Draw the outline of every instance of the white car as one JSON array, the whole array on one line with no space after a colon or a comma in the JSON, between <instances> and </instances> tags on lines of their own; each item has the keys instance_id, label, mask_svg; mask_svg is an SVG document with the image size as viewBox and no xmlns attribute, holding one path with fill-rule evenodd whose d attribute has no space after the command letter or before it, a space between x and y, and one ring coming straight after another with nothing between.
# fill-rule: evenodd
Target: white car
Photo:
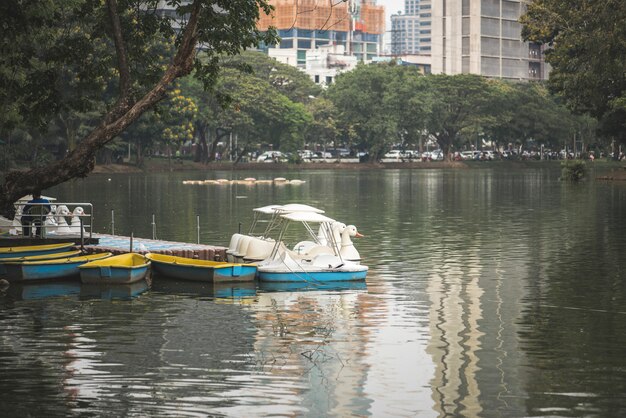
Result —
<instances>
[{"instance_id":1,"label":"white car","mask_svg":"<svg viewBox=\"0 0 626 418\"><path fill-rule=\"evenodd\" d=\"M259 162L275 162L286 159L285 155L279 151L266 151L258 156L256 161Z\"/></svg>"},{"instance_id":2,"label":"white car","mask_svg":"<svg viewBox=\"0 0 626 418\"><path fill-rule=\"evenodd\" d=\"M404 153L400 150L392 150L388 152L384 155L385 160L386 159L402 159L409 158L408 154Z\"/></svg>"}]
</instances>

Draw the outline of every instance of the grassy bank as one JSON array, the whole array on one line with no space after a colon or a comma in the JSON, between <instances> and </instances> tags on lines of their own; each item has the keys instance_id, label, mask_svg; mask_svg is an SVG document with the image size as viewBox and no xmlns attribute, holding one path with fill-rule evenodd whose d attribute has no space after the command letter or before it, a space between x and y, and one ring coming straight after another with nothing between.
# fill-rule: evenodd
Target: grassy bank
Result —
<instances>
[{"instance_id":1,"label":"grassy bank","mask_svg":"<svg viewBox=\"0 0 626 418\"><path fill-rule=\"evenodd\" d=\"M467 169L482 169L486 168L501 169L550 167L559 168L562 161L515 161L503 160L482 162L478 161L448 162L403 162L381 163L358 163L320 162L296 164L278 163L248 163L216 162L208 164L197 163L190 160L170 161L163 158L146 159L142 168L127 164L97 165L92 173L99 174L118 173L162 172L173 171L243 171L250 170L259 171L268 170L293 171L331 169L359 170L390 169L439 169L444 168ZM591 177L606 180L626 180L626 166L623 162L597 161L586 163Z\"/></svg>"}]
</instances>

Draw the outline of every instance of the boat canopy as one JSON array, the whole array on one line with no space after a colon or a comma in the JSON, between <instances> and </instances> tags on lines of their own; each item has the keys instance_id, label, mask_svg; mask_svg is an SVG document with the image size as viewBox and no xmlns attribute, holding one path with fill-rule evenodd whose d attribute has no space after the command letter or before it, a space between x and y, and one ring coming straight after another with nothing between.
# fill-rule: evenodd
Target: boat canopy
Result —
<instances>
[{"instance_id":1,"label":"boat canopy","mask_svg":"<svg viewBox=\"0 0 626 418\"><path fill-rule=\"evenodd\" d=\"M308 212L311 212L321 214L325 211L308 205L302 204L287 204L278 207L278 208L274 209L280 213Z\"/></svg>"},{"instance_id":2,"label":"boat canopy","mask_svg":"<svg viewBox=\"0 0 626 418\"><path fill-rule=\"evenodd\" d=\"M253 209L254 212L258 212L264 214L271 214L275 213L277 209L281 208L281 205L269 205L267 206L261 207Z\"/></svg>"},{"instance_id":3,"label":"boat canopy","mask_svg":"<svg viewBox=\"0 0 626 418\"><path fill-rule=\"evenodd\" d=\"M321 223L326 222L330 223L334 222L334 220L320 213L314 212L292 212L294 213L289 213L281 215L282 218L292 221L301 222Z\"/></svg>"}]
</instances>

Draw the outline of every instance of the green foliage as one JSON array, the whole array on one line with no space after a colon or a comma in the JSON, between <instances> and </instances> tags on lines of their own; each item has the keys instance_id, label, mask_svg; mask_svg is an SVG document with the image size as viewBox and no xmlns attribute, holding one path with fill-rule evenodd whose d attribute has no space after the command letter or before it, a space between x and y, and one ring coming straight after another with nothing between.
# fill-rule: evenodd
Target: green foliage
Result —
<instances>
[{"instance_id":1,"label":"green foliage","mask_svg":"<svg viewBox=\"0 0 626 418\"><path fill-rule=\"evenodd\" d=\"M564 160L561 164L561 180L571 182L577 182L585 178L587 173L587 170L585 162L581 160Z\"/></svg>"},{"instance_id":2,"label":"green foliage","mask_svg":"<svg viewBox=\"0 0 626 418\"><path fill-rule=\"evenodd\" d=\"M420 114L417 107L411 107L407 100L409 96L397 94L400 86L404 85L403 80L415 81L420 75L416 68L391 65L359 65L355 70L338 76L335 83L329 88L326 95L340 111L339 126L343 127L343 136L346 142L350 142L349 132L353 131L357 137L356 146L361 149L369 149L371 159L380 159L385 152L390 149L392 144L402 141L400 129L401 120L412 120L415 124L420 125ZM413 114L407 115L411 108L415 110Z\"/></svg>"},{"instance_id":3,"label":"green foliage","mask_svg":"<svg viewBox=\"0 0 626 418\"><path fill-rule=\"evenodd\" d=\"M622 105L626 99L626 45L626 2L618 0L536 0L528 5L527 14L520 19L524 25L522 34L526 39L545 44L551 47L546 50L546 60L552 67L549 82L552 89L562 94L571 108L578 112L588 113L600 120L601 126L607 134L626 142L626 108Z\"/></svg>"}]
</instances>

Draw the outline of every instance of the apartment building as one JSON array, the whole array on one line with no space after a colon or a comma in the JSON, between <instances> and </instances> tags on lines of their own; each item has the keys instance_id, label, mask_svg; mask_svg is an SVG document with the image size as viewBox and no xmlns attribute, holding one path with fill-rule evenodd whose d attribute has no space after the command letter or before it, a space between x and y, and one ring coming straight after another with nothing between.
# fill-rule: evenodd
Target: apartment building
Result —
<instances>
[{"instance_id":1,"label":"apartment building","mask_svg":"<svg viewBox=\"0 0 626 418\"><path fill-rule=\"evenodd\" d=\"M281 41L278 45L264 46L267 53L281 62L301 68L309 74L313 80L320 84L325 85L331 84L338 73L352 69L359 62L369 63L379 55L380 41L385 29L384 7L376 4L376 0L359 0L337 1L315 0L270 0L275 9L271 16L263 15L256 26L262 31L272 26L277 27Z\"/></svg>"},{"instance_id":2,"label":"apartment building","mask_svg":"<svg viewBox=\"0 0 626 418\"><path fill-rule=\"evenodd\" d=\"M516 80L547 80L549 70L543 59L543 50L539 45L522 41L521 35L521 25L518 18L525 12L525 5L529 1L501 0L432 0L432 72L448 74L478 74L488 77Z\"/></svg>"},{"instance_id":3,"label":"apartment building","mask_svg":"<svg viewBox=\"0 0 626 418\"><path fill-rule=\"evenodd\" d=\"M430 55L432 38L431 28L432 22L432 4L431 0L405 0L404 14L395 14L391 16L390 45L390 51L392 55Z\"/></svg>"}]
</instances>

